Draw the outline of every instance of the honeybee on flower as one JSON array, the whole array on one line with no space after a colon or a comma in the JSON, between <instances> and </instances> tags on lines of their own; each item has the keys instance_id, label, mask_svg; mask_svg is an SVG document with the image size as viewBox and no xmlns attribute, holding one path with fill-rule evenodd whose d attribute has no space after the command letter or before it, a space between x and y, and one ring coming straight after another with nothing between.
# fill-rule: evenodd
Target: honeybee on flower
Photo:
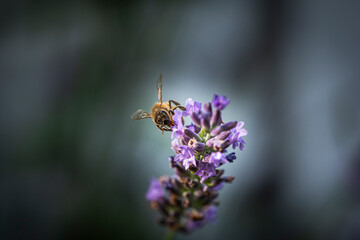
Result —
<instances>
[{"instance_id":1,"label":"honeybee on flower","mask_svg":"<svg viewBox=\"0 0 360 240\"><path fill-rule=\"evenodd\" d=\"M149 113L139 108L135 113L132 114L131 119L134 120L138 120L146 118L151 118L154 122L157 128L162 131L162 135L166 131L172 131L172 126L176 125L175 124L173 119L174 111L178 108L181 110L186 111L186 108L182 106L177 102L173 100L169 100L168 102L162 102L162 76L161 73L157 82L157 90L158 102L155 103Z\"/></svg>"}]
</instances>

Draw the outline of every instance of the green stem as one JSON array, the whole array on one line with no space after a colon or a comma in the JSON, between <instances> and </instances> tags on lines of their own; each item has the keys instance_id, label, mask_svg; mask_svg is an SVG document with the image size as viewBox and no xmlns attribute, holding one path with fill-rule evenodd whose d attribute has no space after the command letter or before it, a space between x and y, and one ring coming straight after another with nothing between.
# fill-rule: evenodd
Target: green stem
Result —
<instances>
[{"instance_id":1,"label":"green stem","mask_svg":"<svg viewBox=\"0 0 360 240\"><path fill-rule=\"evenodd\" d=\"M169 229L163 239L164 240L173 240L175 235L175 231Z\"/></svg>"},{"instance_id":2,"label":"green stem","mask_svg":"<svg viewBox=\"0 0 360 240\"><path fill-rule=\"evenodd\" d=\"M206 143L210 138L210 134L208 133L206 133L205 140Z\"/></svg>"}]
</instances>

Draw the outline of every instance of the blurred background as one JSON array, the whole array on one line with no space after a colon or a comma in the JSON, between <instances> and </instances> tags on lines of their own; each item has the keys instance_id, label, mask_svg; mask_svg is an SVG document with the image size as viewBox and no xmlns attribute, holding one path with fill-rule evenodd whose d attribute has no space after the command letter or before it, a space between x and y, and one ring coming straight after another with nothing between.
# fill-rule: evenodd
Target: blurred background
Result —
<instances>
[{"instance_id":1,"label":"blurred background","mask_svg":"<svg viewBox=\"0 0 360 240\"><path fill-rule=\"evenodd\" d=\"M284 1L247 0L241 1L65 1L60 2L15 0L0 2L0 239L161 239L166 229L156 224L157 213L149 208L145 195L151 178L172 173L167 159L172 153L169 133L162 134L149 119L131 122L130 116L138 107L149 111L156 99L156 80L163 73L163 96L165 100L173 99L183 104L189 97L203 102L210 101L215 93L226 96L232 100L224 112L224 120L243 120L249 133L245 139L247 146L243 152L237 151L237 161L225 167L226 174L235 176L235 181L220 192L220 203L217 221L190 235L177 235L178 239L360 239L360 65L359 1Z\"/></svg>"}]
</instances>

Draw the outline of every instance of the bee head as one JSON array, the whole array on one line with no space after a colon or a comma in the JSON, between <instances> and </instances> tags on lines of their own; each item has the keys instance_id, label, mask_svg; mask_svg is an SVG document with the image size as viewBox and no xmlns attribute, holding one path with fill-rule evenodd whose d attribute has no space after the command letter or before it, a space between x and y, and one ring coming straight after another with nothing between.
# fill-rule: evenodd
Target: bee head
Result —
<instances>
[{"instance_id":1,"label":"bee head","mask_svg":"<svg viewBox=\"0 0 360 240\"><path fill-rule=\"evenodd\" d=\"M155 121L159 124L168 126L172 126L173 125L170 117L168 112L167 112L163 110L162 111L161 110L157 116L156 120L158 121Z\"/></svg>"}]
</instances>

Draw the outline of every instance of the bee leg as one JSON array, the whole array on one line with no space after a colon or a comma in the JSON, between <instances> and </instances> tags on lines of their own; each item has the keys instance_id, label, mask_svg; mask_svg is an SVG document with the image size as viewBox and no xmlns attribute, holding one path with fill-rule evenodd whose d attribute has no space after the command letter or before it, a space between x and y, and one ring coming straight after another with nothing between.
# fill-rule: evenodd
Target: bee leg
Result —
<instances>
[{"instance_id":1,"label":"bee leg","mask_svg":"<svg viewBox=\"0 0 360 240\"><path fill-rule=\"evenodd\" d=\"M168 101L169 105L169 108L172 109L171 104L171 103L175 101L172 100L170 100ZM174 102L174 104L175 104L175 103Z\"/></svg>"},{"instance_id":2,"label":"bee leg","mask_svg":"<svg viewBox=\"0 0 360 240\"><path fill-rule=\"evenodd\" d=\"M186 108L182 106L178 105L180 106L176 106L176 107L172 109L174 110L178 108L179 108L183 111L186 111Z\"/></svg>"},{"instance_id":3,"label":"bee leg","mask_svg":"<svg viewBox=\"0 0 360 240\"><path fill-rule=\"evenodd\" d=\"M170 109L175 110L176 108L180 108L181 110L186 111L186 108L182 106L177 102L173 100L169 100L169 105ZM172 102L175 106L176 104L176 107L172 109L171 104Z\"/></svg>"},{"instance_id":4,"label":"bee leg","mask_svg":"<svg viewBox=\"0 0 360 240\"><path fill-rule=\"evenodd\" d=\"M181 105L177 102L173 100L169 100L169 105L170 109L172 109L171 104L172 102L175 106L179 106Z\"/></svg>"},{"instance_id":5,"label":"bee leg","mask_svg":"<svg viewBox=\"0 0 360 240\"><path fill-rule=\"evenodd\" d=\"M156 123L157 128L161 131L162 131L162 135L164 135L164 131L162 127L161 127L157 124Z\"/></svg>"},{"instance_id":6,"label":"bee leg","mask_svg":"<svg viewBox=\"0 0 360 240\"><path fill-rule=\"evenodd\" d=\"M161 132L162 130L158 124L156 124L156 126Z\"/></svg>"}]
</instances>

